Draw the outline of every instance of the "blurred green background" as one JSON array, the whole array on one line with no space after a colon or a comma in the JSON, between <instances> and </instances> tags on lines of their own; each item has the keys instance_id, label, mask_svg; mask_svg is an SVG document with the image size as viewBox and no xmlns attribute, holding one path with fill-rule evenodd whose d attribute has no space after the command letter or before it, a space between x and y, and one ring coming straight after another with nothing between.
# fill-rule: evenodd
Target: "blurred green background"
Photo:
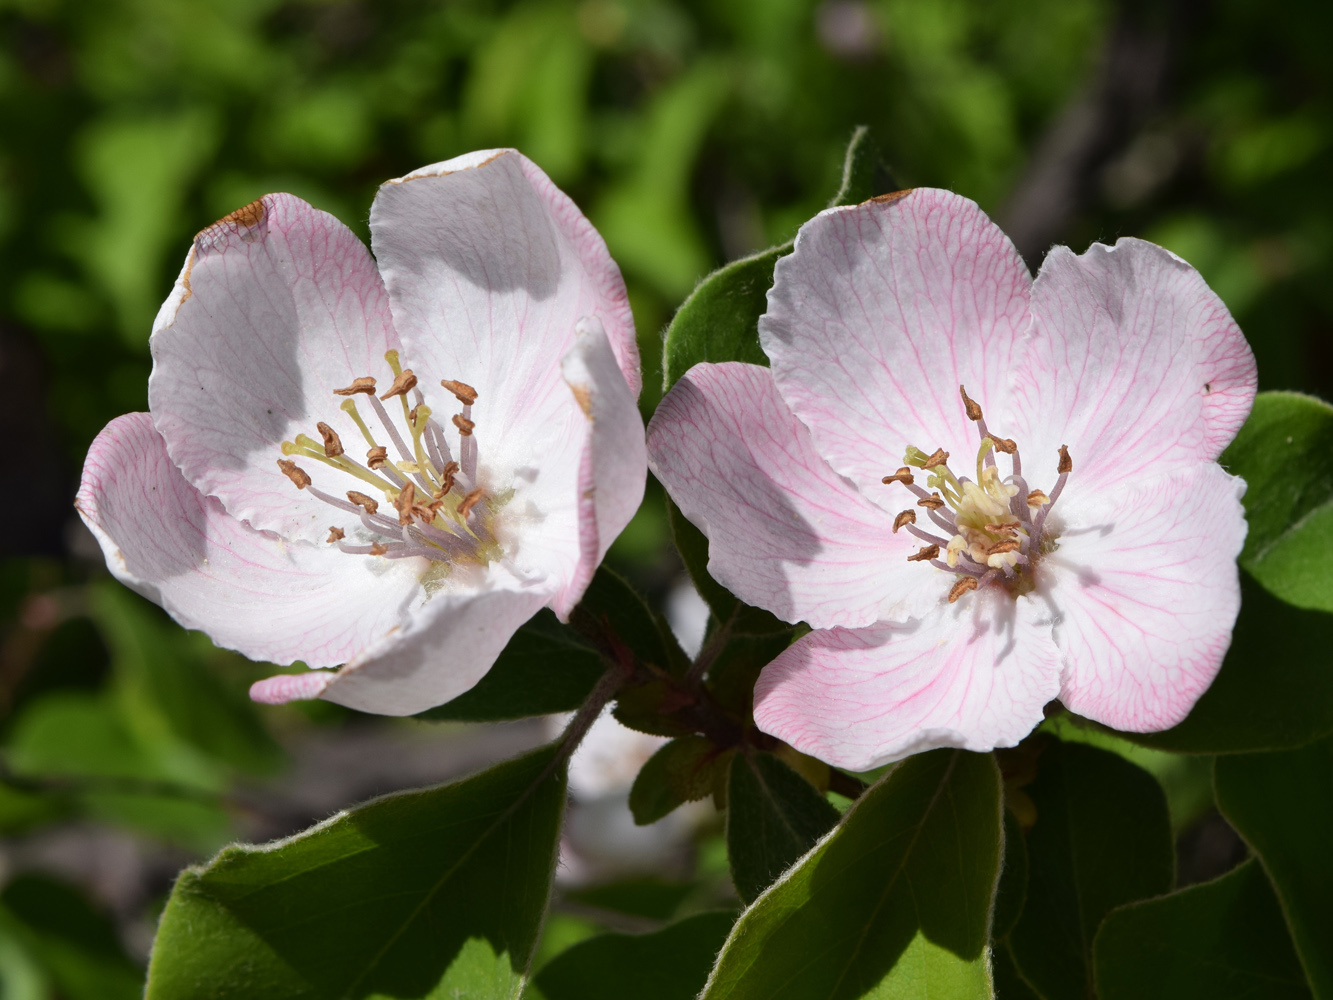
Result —
<instances>
[{"instance_id":1,"label":"blurred green background","mask_svg":"<svg viewBox=\"0 0 1333 1000\"><path fill-rule=\"evenodd\" d=\"M870 125L893 184L946 186L975 199L1006 227L1034 268L1047 246L1142 235L1192 261L1232 308L1258 354L1261 386L1329 394L1333 386L1333 114L1330 109L1332 5L1234 0L1117 3L1110 0L449 0L0 0L0 360L10 454L0 478L26 516L3 531L0 576L0 836L0 991L7 997L135 996L156 906L177 868L233 837L285 834L353 798L441 776L438 768L402 766L461 734L422 735L321 707L255 712L243 690L262 671L176 628L160 612L112 584L69 507L86 445L111 416L146 408L147 332L196 230L268 191L293 191L366 235L368 207L380 181L475 148L513 144L535 159L591 216L626 273L646 365L644 413L658 400L660 335L676 304L711 267L788 238L836 189L843 148L855 125ZM667 552L659 493L613 551L613 560L658 599L679 571ZM355 768L326 735L369 740L399 767L300 798L339 768Z\"/></svg>"}]
</instances>

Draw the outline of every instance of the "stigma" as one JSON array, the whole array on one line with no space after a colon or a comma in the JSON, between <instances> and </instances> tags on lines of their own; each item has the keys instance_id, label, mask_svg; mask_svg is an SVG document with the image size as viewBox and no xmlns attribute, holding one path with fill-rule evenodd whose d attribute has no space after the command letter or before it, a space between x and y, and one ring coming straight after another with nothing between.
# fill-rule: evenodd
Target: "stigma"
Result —
<instances>
[{"instance_id":1,"label":"stigma","mask_svg":"<svg viewBox=\"0 0 1333 1000\"><path fill-rule=\"evenodd\" d=\"M395 558L418 557L449 565L464 561L484 564L502 555L495 533L495 519L504 499L488 494L478 481L478 451L472 409L478 391L465 383L447 379L440 383L461 405L447 425L426 404L413 369L402 367L396 350L384 355L393 379L382 393L374 375L355 376L345 388L334 389L334 396L345 397L340 406L366 444L364 463L354 458L354 448L327 422L316 423L319 439L303 434L282 443L278 468L293 484L338 511L355 516L361 527L349 539L350 526L330 526L327 543L349 554ZM345 499L317 488L297 459L325 464L349 477ZM370 414L362 414L356 397L361 397Z\"/></svg>"},{"instance_id":2,"label":"stigma","mask_svg":"<svg viewBox=\"0 0 1333 1000\"><path fill-rule=\"evenodd\" d=\"M883 484L899 484L917 496L916 505L939 531L930 531L917 524L917 511L909 508L896 516L893 531L904 528L926 544L907 559L911 562L925 561L958 577L947 594L949 604L969 593L994 584L1016 596L1033 588L1033 569L1042 557L1058 547L1058 540L1046 521L1072 470L1072 461L1065 445L1059 449L1058 479L1049 493L1029 488L1024 477L1017 442L990 433L980 405L959 388L966 413L978 428L981 443L975 457L975 478L957 475L949 468L949 453L937 448L931 455L909 443L902 468L883 478ZM1009 476L1003 476L996 460L996 453L1006 456L1012 469ZM925 473L925 487L916 482Z\"/></svg>"}]
</instances>

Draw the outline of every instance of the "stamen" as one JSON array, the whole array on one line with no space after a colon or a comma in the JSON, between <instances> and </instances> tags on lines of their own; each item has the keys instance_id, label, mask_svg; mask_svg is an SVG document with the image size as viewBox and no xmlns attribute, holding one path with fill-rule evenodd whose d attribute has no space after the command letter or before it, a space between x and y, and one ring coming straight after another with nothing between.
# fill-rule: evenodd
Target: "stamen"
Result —
<instances>
[{"instance_id":1,"label":"stamen","mask_svg":"<svg viewBox=\"0 0 1333 1000\"><path fill-rule=\"evenodd\" d=\"M893 526L893 532L895 533L904 525L916 523L916 513L909 509L903 511L896 516Z\"/></svg>"},{"instance_id":2,"label":"stamen","mask_svg":"<svg viewBox=\"0 0 1333 1000\"><path fill-rule=\"evenodd\" d=\"M455 483L455 475L460 469L458 462L451 461L444 465L441 471L441 484L439 489L435 495L437 499L441 498L452 490Z\"/></svg>"},{"instance_id":3,"label":"stamen","mask_svg":"<svg viewBox=\"0 0 1333 1000\"><path fill-rule=\"evenodd\" d=\"M996 450L1004 454L1013 455L1017 452L1017 444L1013 439L998 438L991 436L990 440L992 441Z\"/></svg>"},{"instance_id":4,"label":"stamen","mask_svg":"<svg viewBox=\"0 0 1333 1000\"><path fill-rule=\"evenodd\" d=\"M1062 475L1072 472L1072 461L1066 445L1061 445L1059 449L1059 462L1057 472Z\"/></svg>"},{"instance_id":5,"label":"stamen","mask_svg":"<svg viewBox=\"0 0 1333 1000\"><path fill-rule=\"evenodd\" d=\"M376 385L376 379L369 376L355 378L350 386L340 389L333 390L336 395L345 396L350 396L361 393L374 395Z\"/></svg>"},{"instance_id":6,"label":"stamen","mask_svg":"<svg viewBox=\"0 0 1333 1000\"><path fill-rule=\"evenodd\" d=\"M331 544L343 540L345 537L345 533L343 529L334 526L329 528L329 535L326 541Z\"/></svg>"},{"instance_id":7,"label":"stamen","mask_svg":"<svg viewBox=\"0 0 1333 1000\"><path fill-rule=\"evenodd\" d=\"M367 464L373 470L378 470L387 463L387 448L383 446L374 446L367 453Z\"/></svg>"},{"instance_id":8,"label":"stamen","mask_svg":"<svg viewBox=\"0 0 1333 1000\"><path fill-rule=\"evenodd\" d=\"M1040 490L1033 490L1028 493L1027 502L1027 506L1034 509L1049 504L1050 500L1046 493Z\"/></svg>"},{"instance_id":9,"label":"stamen","mask_svg":"<svg viewBox=\"0 0 1333 1000\"><path fill-rule=\"evenodd\" d=\"M949 539L938 536L923 530L913 524L910 524L905 526L908 532L928 544L948 546Z\"/></svg>"},{"instance_id":10,"label":"stamen","mask_svg":"<svg viewBox=\"0 0 1333 1000\"><path fill-rule=\"evenodd\" d=\"M363 508L367 513L372 515L377 512L379 506L378 501L363 493L356 491L348 491L346 495L349 501L354 504Z\"/></svg>"},{"instance_id":11,"label":"stamen","mask_svg":"<svg viewBox=\"0 0 1333 1000\"><path fill-rule=\"evenodd\" d=\"M991 556L1020 550L1020 543L1015 539L1009 539L997 543L989 549L987 554Z\"/></svg>"},{"instance_id":12,"label":"stamen","mask_svg":"<svg viewBox=\"0 0 1333 1000\"><path fill-rule=\"evenodd\" d=\"M900 468L893 475L884 477L881 483L888 484L895 482L900 482L906 486L910 486L914 483L914 478L909 467L904 466Z\"/></svg>"},{"instance_id":13,"label":"stamen","mask_svg":"<svg viewBox=\"0 0 1333 1000\"><path fill-rule=\"evenodd\" d=\"M960 385L959 389L968 419L974 421L979 421L983 419L983 413L980 405L970 398L967 394L964 386Z\"/></svg>"},{"instance_id":14,"label":"stamen","mask_svg":"<svg viewBox=\"0 0 1333 1000\"><path fill-rule=\"evenodd\" d=\"M482 498L484 494L483 489L477 488L467 494L458 507L458 513L460 517L465 520L471 511Z\"/></svg>"},{"instance_id":15,"label":"stamen","mask_svg":"<svg viewBox=\"0 0 1333 1000\"><path fill-rule=\"evenodd\" d=\"M916 553L907 557L907 561L926 561L934 559L939 555L940 549L938 545L934 544L924 546Z\"/></svg>"},{"instance_id":16,"label":"stamen","mask_svg":"<svg viewBox=\"0 0 1333 1000\"><path fill-rule=\"evenodd\" d=\"M317 428L322 437L326 457L333 458L343 454L344 450L339 437L335 431L326 422L318 422Z\"/></svg>"},{"instance_id":17,"label":"stamen","mask_svg":"<svg viewBox=\"0 0 1333 1000\"><path fill-rule=\"evenodd\" d=\"M301 490L311 485L312 481L308 474L293 461L284 459L277 460L280 470Z\"/></svg>"},{"instance_id":18,"label":"stamen","mask_svg":"<svg viewBox=\"0 0 1333 1000\"><path fill-rule=\"evenodd\" d=\"M444 379L440 384L452 393L463 405L470 405L475 402L478 397L477 391L471 386L460 381Z\"/></svg>"},{"instance_id":19,"label":"stamen","mask_svg":"<svg viewBox=\"0 0 1333 1000\"><path fill-rule=\"evenodd\" d=\"M357 425L369 445L375 447L376 443L374 438L359 413L354 400L349 399L342 403L340 408L350 416ZM373 388L370 393L373 397Z\"/></svg>"},{"instance_id":20,"label":"stamen","mask_svg":"<svg viewBox=\"0 0 1333 1000\"><path fill-rule=\"evenodd\" d=\"M415 502L415 486L409 482L402 489L393 501L393 505L399 512L399 525L407 525L412 523L413 509Z\"/></svg>"},{"instance_id":21,"label":"stamen","mask_svg":"<svg viewBox=\"0 0 1333 1000\"><path fill-rule=\"evenodd\" d=\"M404 369L397 373L391 386L387 392L379 396L379 400L387 400L395 396L403 396L417 385L417 379L411 369Z\"/></svg>"},{"instance_id":22,"label":"stamen","mask_svg":"<svg viewBox=\"0 0 1333 1000\"><path fill-rule=\"evenodd\" d=\"M949 591L948 600L949 604L956 603L962 596L971 591L975 591L979 585L978 578L967 576L958 580Z\"/></svg>"},{"instance_id":23,"label":"stamen","mask_svg":"<svg viewBox=\"0 0 1333 1000\"><path fill-rule=\"evenodd\" d=\"M475 427L475 422L466 418L460 414L457 414L452 417L452 422L459 432L460 436L466 437L471 436Z\"/></svg>"},{"instance_id":24,"label":"stamen","mask_svg":"<svg viewBox=\"0 0 1333 1000\"><path fill-rule=\"evenodd\" d=\"M923 470L929 470L946 463L949 457L949 453L945 452L941 449L936 449L925 461L921 467Z\"/></svg>"},{"instance_id":25,"label":"stamen","mask_svg":"<svg viewBox=\"0 0 1333 1000\"><path fill-rule=\"evenodd\" d=\"M930 496L917 501L917 505L932 510L937 510L945 505L944 501L940 497L938 492Z\"/></svg>"},{"instance_id":26,"label":"stamen","mask_svg":"<svg viewBox=\"0 0 1333 1000\"><path fill-rule=\"evenodd\" d=\"M300 455L311 458L356 477L372 486L381 489L389 488L389 484L363 466L349 458L344 454L331 458L324 454L323 447L305 434L297 434L295 442L282 442L282 452L287 455Z\"/></svg>"},{"instance_id":27,"label":"stamen","mask_svg":"<svg viewBox=\"0 0 1333 1000\"><path fill-rule=\"evenodd\" d=\"M374 555L385 555L389 550L387 546L381 543L377 542L370 545L369 554Z\"/></svg>"}]
</instances>

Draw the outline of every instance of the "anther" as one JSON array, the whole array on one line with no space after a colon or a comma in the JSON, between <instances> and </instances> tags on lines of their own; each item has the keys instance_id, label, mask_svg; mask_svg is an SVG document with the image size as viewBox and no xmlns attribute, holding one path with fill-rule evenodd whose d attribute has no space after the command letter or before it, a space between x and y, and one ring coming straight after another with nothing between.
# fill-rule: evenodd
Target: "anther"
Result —
<instances>
[{"instance_id":1,"label":"anther","mask_svg":"<svg viewBox=\"0 0 1333 1000\"><path fill-rule=\"evenodd\" d=\"M342 540L345 538L345 534L344 530L335 526L336 527L330 527L327 542L331 544Z\"/></svg>"},{"instance_id":2,"label":"anther","mask_svg":"<svg viewBox=\"0 0 1333 1000\"><path fill-rule=\"evenodd\" d=\"M365 494L357 491L348 491L346 495L349 501L354 504L363 508L367 513L372 515L376 513L379 505L377 501Z\"/></svg>"},{"instance_id":3,"label":"anther","mask_svg":"<svg viewBox=\"0 0 1333 1000\"><path fill-rule=\"evenodd\" d=\"M463 405L470 405L475 402L478 396L477 390L471 386L460 381L444 379L440 384L454 395Z\"/></svg>"},{"instance_id":4,"label":"anther","mask_svg":"<svg viewBox=\"0 0 1333 1000\"><path fill-rule=\"evenodd\" d=\"M377 556L385 555L389 551L387 546L378 542L376 542L371 545L369 554Z\"/></svg>"},{"instance_id":5,"label":"anther","mask_svg":"<svg viewBox=\"0 0 1333 1000\"><path fill-rule=\"evenodd\" d=\"M319 422L317 428L322 437L326 457L333 458L343 454L344 450L338 435L327 423Z\"/></svg>"},{"instance_id":6,"label":"anther","mask_svg":"<svg viewBox=\"0 0 1333 1000\"><path fill-rule=\"evenodd\" d=\"M946 463L950 454L940 449L938 449L927 458L922 467L923 470L929 470Z\"/></svg>"},{"instance_id":7,"label":"anther","mask_svg":"<svg viewBox=\"0 0 1333 1000\"><path fill-rule=\"evenodd\" d=\"M367 464L373 470L378 470L387 463L387 447L383 446L375 446L368 450L367 455Z\"/></svg>"},{"instance_id":8,"label":"anther","mask_svg":"<svg viewBox=\"0 0 1333 1000\"><path fill-rule=\"evenodd\" d=\"M937 510L945 506L944 500L940 497L938 493L933 493L931 496L918 500L916 505L932 510Z\"/></svg>"},{"instance_id":9,"label":"anther","mask_svg":"<svg viewBox=\"0 0 1333 1000\"><path fill-rule=\"evenodd\" d=\"M890 476L883 477L882 483L887 484L898 482L910 487L914 481L910 467L905 466L898 469L896 473Z\"/></svg>"},{"instance_id":10,"label":"anther","mask_svg":"<svg viewBox=\"0 0 1333 1000\"><path fill-rule=\"evenodd\" d=\"M992 435L991 439L996 450L1002 453L1012 455L1017 452L1017 445L1015 441L1011 439L996 438Z\"/></svg>"},{"instance_id":11,"label":"anther","mask_svg":"<svg viewBox=\"0 0 1333 1000\"><path fill-rule=\"evenodd\" d=\"M476 505L482 499L484 491L480 488L477 488L467 494L463 500L459 505L458 510L459 516L465 519Z\"/></svg>"},{"instance_id":12,"label":"anther","mask_svg":"<svg viewBox=\"0 0 1333 1000\"><path fill-rule=\"evenodd\" d=\"M1046 493L1040 490L1033 490L1028 493L1027 503L1030 508L1037 508L1049 503L1049 498Z\"/></svg>"},{"instance_id":13,"label":"anther","mask_svg":"<svg viewBox=\"0 0 1333 1000\"><path fill-rule=\"evenodd\" d=\"M458 430L460 435L464 437L471 436L475 427L475 422L464 417L460 414L455 414L452 419L453 424Z\"/></svg>"},{"instance_id":14,"label":"anther","mask_svg":"<svg viewBox=\"0 0 1333 1000\"><path fill-rule=\"evenodd\" d=\"M400 525L408 525L412 523L413 509L415 502L415 486L408 481L393 501L393 505L399 512L398 520Z\"/></svg>"},{"instance_id":15,"label":"anther","mask_svg":"<svg viewBox=\"0 0 1333 1000\"><path fill-rule=\"evenodd\" d=\"M1072 461L1066 445L1061 445L1059 449L1059 463L1057 468L1057 472L1062 475L1072 472Z\"/></svg>"},{"instance_id":16,"label":"anther","mask_svg":"<svg viewBox=\"0 0 1333 1000\"><path fill-rule=\"evenodd\" d=\"M342 396L350 396L361 393L373 395L376 387L376 379L369 376L355 378L350 386L343 388L334 390L334 394Z\"/></svg>"},{"instance_id":17,"label":"anther","mask_svg":"<svg viewBox=\"0 0 1333 1000\"><path fill-rule=\"evenodd\" d=\"M982 419L983 413L980 405L973 400L967 395L964 387L960 384L960 395L962 399L968 419L974 421L978 421Z\"/></svg>"},{"instance_id":18,"label":"anther","mask_svg":"<svg viewBox=\"0 0 1333 1000\"><path fill-rule=\"evenodd\" d=\"M296 465L294 461L279 458L278 464L282 472L300 489L304 489L313 482L306 472Z\"/></svg>"},{"instance_id":19,"label":"anther","mask_svg":"<svg viewBox=\"0 0 1333 1000\"><path fill-rule=\"evenodd\" d=\"M893 527L893 532L895 533L904 525L916 523L916 516L914 511L909 509L903 511L896 516Z\"/></svg>"},{"instance_id":20,"label":"anther","mask_svg":"<svg viewBox=\"0 0 1333 1000\"><path fill-rule=\"evenodd\" d=\"M417 385L417 379L411 369L403 369L395 378L391 386L387 392L379 397L382 401L397 396L403 396Z\"/></svg>"},{"instance_id":21,"label":"anther","mask_svg":"<svg viewBox=\"0 0 1333 1000\"><path fill-rule=\"evenodd\" d=\"M1001 554L1020 550L1020 543L1015 539L1009 539L1000 542L989 548L987 552L987 556Z\"/></svg>"},{"instance_id":22,"label":"anther","mask_svg":"<svg viewBox=\"0 0 1333 1000\"><path fill-rule=\"evenodd\" d=\"M931 544L923 547L916 553L907 557L907 561L927 561L936 558L939 554L940 550L938 545Z\"/></svg>"},{"instance_id":23,"label":"anther","mask_svg":"<svg viewBox=\"0 0 1333 1000\"><path fill-rule=\"evenodd\" d=\"M971 576L965 576L956 581L951 588L948 595L948 602L951 604L956 602L965 594L978 588L978 578Z\"/></svg>"}]
</instances>

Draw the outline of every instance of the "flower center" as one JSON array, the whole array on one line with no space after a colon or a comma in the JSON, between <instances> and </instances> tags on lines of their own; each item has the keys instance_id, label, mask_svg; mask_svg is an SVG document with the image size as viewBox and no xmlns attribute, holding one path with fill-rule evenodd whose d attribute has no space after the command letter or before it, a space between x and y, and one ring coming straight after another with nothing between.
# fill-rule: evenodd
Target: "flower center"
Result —
<instances>
[{"instance_id":1,"label":"flower center","mask_svg":"<svg viewBox=\"0 0 1333 1000\"><path fill-rule=\"evenodd\" d=\"M949 454L940 449L929 455L909 444L902 469L882 480L885 484L900 483L918 497L917 504L944 534L940 535L917 526L917 512L909 508L896 516L893 531L905 528L926 543L908 561L926 561L959 577L950 589L948 600L952 604L965 594L991 583L1002 585L1014 596L1030 591L1033 585L1032 570L1041 557L1058 547L1057 537L1047 529L1047 519L1073 468L1066 446L1059 449L1058 479L1050 494L1029 489L1021 473L1021 460L1016 442L989 433L980 406L959 386L968 418L976 423L982 440L976 458L976 480L956 476L948 467ZM1012 464L1011 475L1002 479L994 453L1007 454ZM929 473L925 489L916 484L913 468Z\"/></svg>"},{"instance_id":2,"label":"flower center","mask_svg":"<svg viewBox=\"0 0 1333 1000\"><path fill-rule=\"evenodd\" d=\"M340 405L369 445L364 464L349 457L337 432L326 422L317 423L320 442L304 434L282 443L279 469L298 487L335 508L358 517L365 536L348 541L345 529L331 526L327 541L348 553L400 558L417 556L451 564L465 560L484 564L503 554L495 536L495 517L505 498L487 494L477 483L478 450L470 411L478 392L467 384L445 379L441 383L463 406L451 419L458 438L458 456L455 460L442 427L424 401L414 372L401 366L397 351L391 350L384 356L395 378L386 392L376 395L376 378L362 375L334 393L347 399ZM298 457L321 462L354 478L358 486L375 491L348 490L345 501L314 486L310 477L294 460ZM363 394L385 436L386 444L380 444L356 405L357 396ZM402 431L390 414L395 396L401 408Z\"/></svg>"}]
</instances>

